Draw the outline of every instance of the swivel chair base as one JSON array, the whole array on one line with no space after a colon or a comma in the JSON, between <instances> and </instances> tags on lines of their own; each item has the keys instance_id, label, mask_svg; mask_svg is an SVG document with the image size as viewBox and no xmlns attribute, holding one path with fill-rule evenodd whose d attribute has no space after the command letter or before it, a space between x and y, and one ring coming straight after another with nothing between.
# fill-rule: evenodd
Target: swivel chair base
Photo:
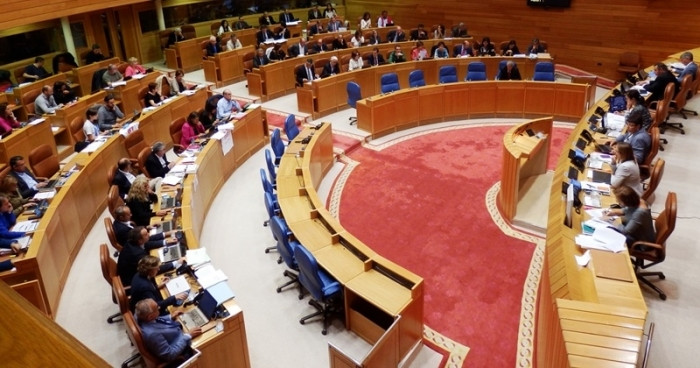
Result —
<instances>
[{"instance_id":1,"label":"swivel chair base","mask_svg":"<svg viewBox=\"0 0 700 368\"><path fill-rule=\"evenodd\" d=\"M120 312L118 312L112 315L107 318L107 322L110 324L123 320Z\"/></svg>"},{"instance_id":2,"label":"swivel chair base","mask_svg":"<svg viewBox=\"0 0 700 368\"><path fill-rule=\"evenodd\" d=\"M133 362L141 358L140 352L139 354L137 351L137 353L133 355L126 360L122 363L121 368L129 368Z\"/></svg>"},{"instance_id":3,"label":"swivel chair base","mask_svg":"<svg viewBox=\"0 0 700 368\"><path fill-rule=\"evenodd\" d=\"M289 270L285 270L283 273L284 276L290 278L290 280L282 285L279 286L276 290L277 293L281 293L283 289L290 285L297 284L299 288L299 293L298 298L299 300L303 299L304 295L303 289L301 286L299 282L298 275L295 273ZM279 262L277 263L281 263L281 257Z\"/></svg>"},{"instance_id":4,"label":"swivel chair base","mask_svg":"<svg viewBox=\"0 0 700 368\"><path fill-rule=\"evenodd\" d=\"M660 133L664 133L666 129L673 129L677 130L683 135L685 135L685 132L683 128L683 124L682 123L668 122L663 122L663 123L659 125Z\"/></svg>"},{"instance_id":5,"label":"swivel chair base","mask_svg":"<svg viewBox=\"0 0 700 368\"><path fill-rule=\"evenodd\" d=\"M664 291L655 285L649 280L645 277L655 276L662 280L665 279L665 275L661 272L637 272L636 275L637 279L658 293L661 300L666 300L667 296Z\"/></svg>"},{"instance_id":6,"label":"swivel chair base","mask_svg":"<svg viewBox=\"0 0 700 368\"><path fill-rule=\"evenodd\" d=\"M333 314L337 312L333 303L334 302L328 302L323 305L317 301L312 299L307 303L317 309L317 311L306 316L300 319L300 324L305 325L306 321L315 317L322 315L323 317L323 324L322 335L326 335L331 318Z\"/></svg>"},{"instance_id":7,"label":"swivel chair base","mask_svg":"<svg viewBox=\"0 0 700 368\"><path fill-rule=\"evenodd\" d=\"M352 125L357 123L357 117L350 117L349 120L350 121L349 125Z\"/></svg>"}]
</instances>

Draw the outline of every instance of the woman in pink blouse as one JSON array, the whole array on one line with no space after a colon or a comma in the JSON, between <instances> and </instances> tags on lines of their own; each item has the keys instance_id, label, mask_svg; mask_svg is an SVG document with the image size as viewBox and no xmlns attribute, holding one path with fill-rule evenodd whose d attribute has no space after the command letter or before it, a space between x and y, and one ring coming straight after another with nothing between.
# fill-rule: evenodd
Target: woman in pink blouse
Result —
<instances>
[{"instance_id":1,"label":"woman in pink blouse","mask_svg":"<svg viewBox=\"0 0 700 368\"><path fill-rule=\"evenodd\" d=\"M9 107L8 103L4 102L0 104L0 135L4 135L5 133L10 132L14 128L19 128L20 126L12 111Z\"/></svg>"},{"instance_id":2,"label":"woman in pink blouse","mask_svg":"<svg viewBox=\"0 0 700 368\"><path fill-rule=\"evenodd\" d=\"M188 117L186 123L182 127L182 133L181 138L180 145L187 148L193 140L203 134L205 131L204 127L199 120L198 114L195 112L191 112Z\"/></svg>"},{"instance_id":3,"label":"woman in pink blouse","mask_svg":"<svg viewBox=\"0 0 700 368\"><path fill-rule=\"evenodd\" d=\"M138 63L138 59L134 57L130 57L128 61L129 61L129 65L126 67L124 75L126 77L130 77L136 74L145 74L146 70L143 66Z\"/></svg>"}]
</instances>

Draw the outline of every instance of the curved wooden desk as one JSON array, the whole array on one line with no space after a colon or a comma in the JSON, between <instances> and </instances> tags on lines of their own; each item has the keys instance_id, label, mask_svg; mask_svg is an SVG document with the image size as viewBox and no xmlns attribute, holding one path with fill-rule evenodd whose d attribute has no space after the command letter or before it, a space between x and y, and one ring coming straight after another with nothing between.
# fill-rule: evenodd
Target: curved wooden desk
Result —
<instances>
[{"instance_id":1,"label":"curved wooden desk","mask_svg":"<svg viewBox=\"0 0 700 368\"><path fill-rule=\"evenodd\" d=\"M574 121L580 119L583 113L588 89L592 86L581 84L550 82L516 81L486 81L484 82L463 82L448 84L433 85L410 89L405 89L389 94L369 97L357 102L358 128L370 132L373 138L416 126L434 122L473 118L494 117L506 117L523 118L543 116L553 116L556 120ZM341 83L344 89L345 83Z\"/></svg>"},{"instance_id":2,"label":"curved wooden desk","mask_svg":"<svg viewBox=\"0 0 700 368\"><path fill-rule=\"evenodd\" d=\"M277 178L278 199L285 220L296 237L316 258L319 264L344 286L345 325L373 346L370 352L360 360L343 354L340 349L330 345L331 367L386 367L395 366L422 340L423 318L423 279L382 257L343 228L341 224L326 210L316 191L323 177L331 167L334 161L331 125L326 123L317 131L308 127L287 148L281 161ZM296 142L313 134L310 142L307 146Z\"/></svg>"}]
</instances>

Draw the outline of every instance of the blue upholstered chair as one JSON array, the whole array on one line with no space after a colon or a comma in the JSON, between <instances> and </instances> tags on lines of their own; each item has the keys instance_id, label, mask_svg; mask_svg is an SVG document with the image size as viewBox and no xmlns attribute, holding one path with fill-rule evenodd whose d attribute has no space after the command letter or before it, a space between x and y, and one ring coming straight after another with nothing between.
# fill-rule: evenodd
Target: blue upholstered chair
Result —
<instances>
[{"instance_id":1,"label":"blue upholstered chair","mask_svg":"<svg viewBox=\"0 0 700 368\"><path fill-rule=\"evenodd\" d=\"M456 67L453 65L446 65L439 68L439 83L443 84L444 83L453 83L458 81Z\"/></svg>"},{"instance_id":2,"label":"blue upholstered chair","mask_svg":"<svg viewBox=\"0 0 700 368\"><path fill-rule=\"evenodd\" d=\"M533 78L534 81L555 81L554 67L553 63L549 62L537 62L535 66Z\"/></svg>"},{"instance_id":3,"label":"blue upholstered chair","mask_svg":"<svg viewBox=\"0 0 700 368\"><path fill-rule=\"evenodd\" d=\"M265 155L266 163L271 183L272 183L274 189L275 187L276 189L276 167L273 161L271 156L272 156L269 149L265 149Z\"/></svg>"},{"instance_id":4,"label":"blue upholstered chair","mask_svg":"<svg viewBox=\"0 0 700 368\"><path fill-rule=\"evenodd\" d=\"M426 85L424 78L424 75L422 70L418 69L419 70L414 70L409 73L409 87L413 88L414 87L421 87Z\"/></svg>"},{"instance_id":5,"label":"blue upholstered chair","mask_svg":"<svg viewBox=\"0 0 700 368\"><path fill-rule=\"evenodd\" d=\"M381 84L381 93L388 93L399 90L400 88L398 77L396 73L389 73L382 75L380 80Z\"/></svg>"},{"instance_id":6,"label":"blue upholstered chair","mask_svg":"<svg viewBox=\"0 0 700 368\"><path fill-rule=\"evenodd\" d=\"M277 197L274 192L274 188L272 184L268 179L265 169L261 168L260 173L261 182L264 190L265 199L265 203L268 214L268 220L264 221L264 226L267 226L269 222L269 218L276 214L274 210L279 210L279 206L277 201ZM270 201L269 201L272 206L269 205L267 195L270 194Z\"/></svg>"},{"instance_id":7,"label":"blue upholstered chair","mask_svg":"<svg viewBox=\"0 0 700 368\"><path fill-rule=\"evenodd\" d=\"M304 325L307 320L320 315L323 317L323 325L322 334L326 336L328 327L332 314L339 312L340 298L342 291L341 285L323 270L319 266L313 255L306 249L300 245L294 250L294 254L299 270L298 279L302 286L311 294L312 298L308 303L317 309L317 311L300 319L300 323Z\"/></svg>"},{"instance_id":8,"label":"blue upholstered chair","mask_svg":"<svg viewBox=\"0 0 700 368\"><path fill-rule=\"evenodd\" d=\"M468 81L483 81L487 80L486 67L483 62L472 62L468 64L467 73L465 80Z\"/></svg>"},{"instance_id":9,"label":"blue upholstered chair","mask_svg":"<svg viewBox=\"0 0 700 368\"><path fill-rule=\"evenodd\" d=\"M299 133L299 130L296 123L295 116L294 114L290 114L286 119L284 124L284 128L285 134L290 143Z\"/></svg>"},{"instance_id":10,"label":"blue upholstered chair","mask_svg":"<svg viewBox=\"0 0 700 368\"><path fill-rule=\"evenodd\" d=\"M266 226L270 223L271 219L275 216L280 216L280 212L279 204L275 196L270 193L266 192L264 194L264 199L266 210L268 214L268 220L264 222L264 226ZM265 253L269 253L269 252L277 249L277 245L265 248ZM273 237L276 242L279 241L273 230ZM279 263L283 262L281 256L277 261ZM264 174L264 170L261 169L261 174Z\"/></svg>"},{"instance_id":11,"label":"blue upholstered chair","mask_svg":"<svg viewBox=\"0 0 700 368\"><path fill-rule=\"evenodd\" d=\"M356 102L362 98L361 93L361 88L359 84L355 82L349 81L346 86L347 96L347 102L349 106L355 109L356 107ZM357 117L349 117L350 125L357 123Z\"/></svg>"},{"instance_id":12,"label":"blue upholstered chair","mask_svg":"<svg viewBox=\"0 0 700 368\"><path fill-rule=\"evenodd\" d=\"M498 70L496 72L494 79L496 80L500 79L498 78L502 69L506 67L508 60L503 60L499 62Z\"/></svg>"},{"instance_id":13,"label":"blue upholstered chair","mask_svg":"<svg viewBox=\"0 0 700 368\"><path fill-rule=\"evenodd\" d=\"M285 147L284 143L281 138L281 133L279 128L275 128L271 136L271 147L275 155L275 160L274 162L275 166L279 166L280 161L285 151ZM273 179L273 183L275 182Z\"/></svg>"},{"instance_id":14,"label":"blue upholstered chair","mask_svg":"<svg viewBox=\"0 0 700 368\"><path fill-rule=\"evenodd\" d=\"M299 269L294 255L297 248L302 246L301 244L291 239L291 234L284 220L278 216L273 216L270 220L270 227L274 236L277 241L276 247L288 269L283 272L284 276L289 278L290 280L277 288L276 290L279 294L285 287L299 283L299 277L297 273ZM299 285L299 299L302 299L304 295L301 286Z\"/></svg>"}]
</instances>

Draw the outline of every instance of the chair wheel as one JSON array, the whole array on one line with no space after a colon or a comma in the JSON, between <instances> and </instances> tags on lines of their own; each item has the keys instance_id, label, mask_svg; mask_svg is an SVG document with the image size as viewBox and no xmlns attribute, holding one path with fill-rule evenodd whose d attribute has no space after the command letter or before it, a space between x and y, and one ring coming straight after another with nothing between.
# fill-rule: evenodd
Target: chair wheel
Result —
<instances>
[{"instance_id":1,"label":"chair wheel","mask_svg":"<svg viewBox=\"0 0 700 368\"><path fill-rule=\"evenodd\" d=\"M266 249L264 250L265 254L268 254L270 250L268 249Z\"/></svg>"},{"instance_id":2,"label":"chair wheel","mask_svg":"<svg viewBox=\"0 0 700 368\"><path fill-rule=\"evenodd\" d=\"M682 135L686 135L685 134L684 130L682 130L680 131Z\"/></svg>"},{"instance_id":3,"label":"chair wheel","mask_svg":"<svg viewBox=\"0 0 700 368\"><path fill-rule=\"evenodd\" d=\"M682 123L679 123L679 127L682 128L684 127Z\"/></svg>"},{"instance_id":4,"label":"chair wheel","mask_svg":"<svg viewBox=\"0 0 700 368\"><path fill-rule=\"evenodd\" d=\"M661 300L665 300L667 299L667 295L665 294L660 294L660 298Z\"/></svg>"},{"instance_id":5,"label":"chair wheel","mask_svg":"<svg viewBox=\"0 0 700 368\"><path fill-rule=\"evenodd\" d=\"M666 278L664 274L660 274L659 277L662 281L663 280Z\"/></svg>"},{"instance_id":6,"label":"chair wheel","mask_svg":"<svg viewBox=\"0 0 700 368\"><path fill-rule=\"evenodd\" d=\"M277 261L278 264L281 264L283 261L280 257Z\"/></svg>"},{"instance_id":7,"label":"chair wheel","mask_svg":"<svg viewBox=\"0 0 700 368\"><path fill-rule=\"evenodd\" d=\"M283 288L277 288L276 291L277 293L281 293L282 289Z\"/></svg>"},{"instance_id":8,"label":"chair wheel","mask_svg":"<svg viewBox=\"0 0 700 368\"><path fill-rule=\"evenodd\" d=\"M304 320L300 320L300 324L305 325L305 321Z\"/></svg>"},{"instance_id":9,"label":"chair wheel","mask_svg":"<svg viewBox=\"0 0 700 368\"><path fill-rule=\"evenodd\" d=\"M304 296L300 294L299 296L298 294L298 299L301 300L305 297Z\"/></svg>"},{"instance_id":10,"label":"chair wheel","mask_svg":"<svg viewBox=\"0 0 700 368\"><path fill-rule=\"evenodd\" d=\"M325 335L323 336L327 335L327 330L325 329L323 330L322 331L322 335Z\"/></svg>"}]
</instances>

